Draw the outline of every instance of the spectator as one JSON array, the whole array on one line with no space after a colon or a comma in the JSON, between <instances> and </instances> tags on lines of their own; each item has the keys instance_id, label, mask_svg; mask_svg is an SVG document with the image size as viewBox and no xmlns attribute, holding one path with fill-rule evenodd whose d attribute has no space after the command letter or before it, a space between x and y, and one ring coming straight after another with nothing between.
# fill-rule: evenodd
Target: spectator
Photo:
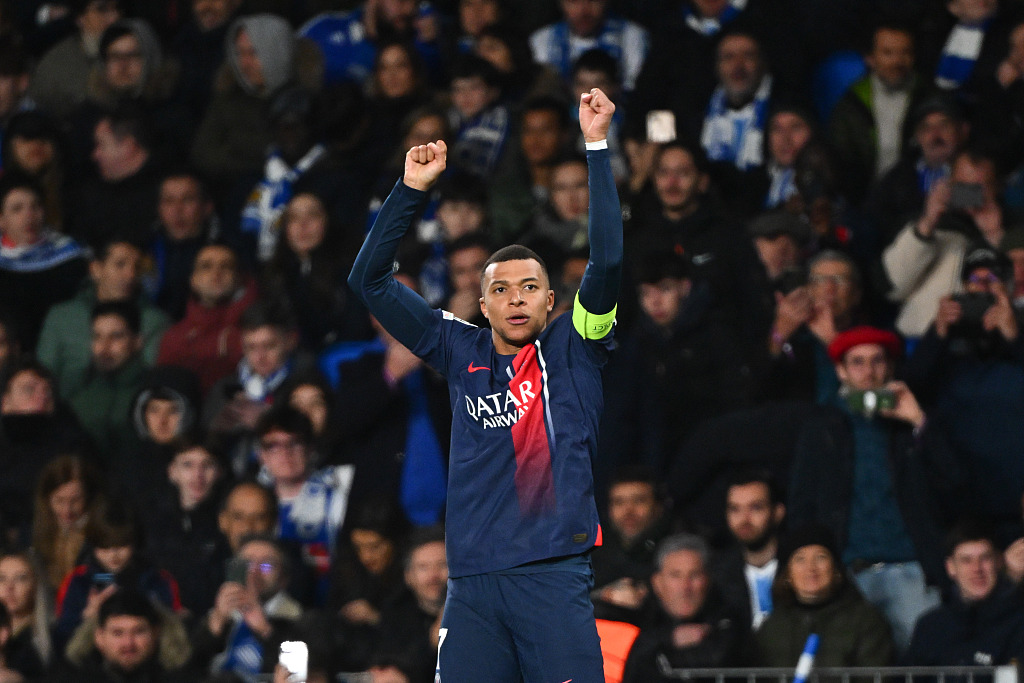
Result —
<instances>
[{"instance_id":1,"label":"spectator","mask_svg":"<svg viewBox=\"0 0 1024 683\"><path fill-rule=\"evenodd\" d=\"M291 639L295 622L302 616L302 606L286 592L289 570L288 559L276 541L266 536L253 535L243 540L231 564L237 567L218 590L213 608L192 633L193 665L198 670L230 671L246 676L272 671L280 642Z\"/></svg>"},{"instance_id":2,"label":"spectator","mask_svg":"<svg viewBox=\"0 0 1024 683\"><path fill-rule=\"evenodd\" d=\"M907 224L882 254L882 262L892 287L888 297L901 305L895 327L904 335L913 338L921 337L935 316L942 296L960 291L959 272L963 257L973 240L997 248L1007 228L1004 212L998 201L1000 185L996 161L986 153L970 149L960 152L954 159L950 177L934 183L927 196L924 208L918 220Z\"/></svg>"},{"instance_id":3,"label":"spectator","mask_svg":"<svg viewBox=\"0 0 1024 683\"><path fill-rule=\"evenodd\" d=\"M223 244L210 244L200 248L193 263L190 281L191 296L184 318L165 332L157 359L159 365L177 365L192 371L199 377L204 395L220 380L234 371L242 357L241 338L238 322L242 314L256 299L256 289L253 283L243 279L236 253Z\"/></svg>"},{"instance_id":4,"label":"spectator","mask_svg":"<svg viewBox=\"0 0 1024 683\"><path fill-rule=\"evenodd\" d=\"M361 84L369 79L380 44L390 41L412 42L432 72L440 68L440 41L442 28L438 16L421 16L414 0L386 0L359 7L347 13L325 12L314 17L299 29L299 35L314 42L324 54L324 79L327 84L349 81ZM338 34L348 37L344 42L334 39Z\"/></svg>"},{"instance_id":5,"label":"spectator","mask_svg":"<svg viewBox=\"0 0 1024 683\"><path fill-rule=\"evenodd\" d=\"M456 316L478 326L486 325L486 321L480 310L479 300L482 294L480 280L480 274L487 259L493 250L489 241L480 233L469 233L450 242L447 246L447 265L450 293L440 307L451 312Z\"/></svg>"},{"instance_id":6,"label":"spectator","mask_svg":"<svg viewBox=\"0 0 1024 683\"><path fill-rule=\"evenodd\" d=\"M508 107L500 102L501 96L500 84L496 72L489 62L474 55L464 55L453 65L448 94L452 104L448 114L454 134L452 149L453 165L455 169L482 179L487 177L496 167L503 153L510 126L510 115Z\"/></svg>"},{"instance_id":7,"label":"spectator","mask_svg":"<svg viewBox=\"0 0 1024 683\"><path fill-rule=\"evenodd\" d=\"M195 375L185 369L173 366L159 366L148 371L142 379L142 388L132 401L131 416L138 444L134 449L134 456L125 465L124 479L132 482L131 495L140 509L144 508L166 481L166 467L170 459L172 446L176 440L196 434L200 397L199 382Z\"/></svg>"},{"instance_id":8,"label":"spectator","mask_svg":"<svg viewBox=\"0 0 1024 683\"><path fill-rule=\"evenodd\" d=\"M76 209L74 216L69 218L69 232L96 249L118 236L140 244L147 242L156 218L157 198L161 173L155 155L151 128L141 111L129 104L114 112L104 114L90 130L93 142L92 157L99 175L82 182L73 193Z\"/></svg>"},{"instance_id":9,"label":"spectator","mask_svg":"<svg viewBox=\"0 0 1024 683\"><path fill-rule=\"evenodd\" d=\"M829 123L829 136L835 147L837 161L844 170L845 194L855 204L861 203L872 180L881 177L900 160L911 136L912 113L916 111L926 91L927 83L916 77L914 71L914 34L909 28L883 22L874 28L871 47L864 59L869 72L853 83L836 104Z\"/></svg>"},{"instance_id":10,"label":"spectator","mask_svg":"<svg viewBox=\"0 0 1024 683\"><path fill-rule=\"evenodd\" d=\"M607 10L608 0L559 0L563 19L538 30L531 35L530 44L536 61L554 67L567 84L570 80L572 64L588 49L600 49L612 55L618 63L621 76L621 84L626 93L633 90L647 54L649 38L647 30L635 23L610 14Z\"/></svg>"},{"instance_id":11,"label":"spectator","mask_svg":"<svg viewBox=\"0 0 1024 683\"><path fill-rule=\"evenodd\" d=\"M111 596L98 608L94 629L88 639L83 636L73 655L74 661L56 673L53 680L59 683L87 680L102 683L143 680L153 683L178 683L195 679L184 672L167 665L169 659L180 668L183 653L187 656L187 644L173 638L181 629L172 616L160 613L147 596L135 590L127 588Z\"/></svg>"},{"instance_id":12,"label":"spectator","mask_svg":"<svg viewBox=\"0 0 1024 683\"><path fill-rule=\"evenodd\" d=\"M262 300L254 303L239 318L238 325L240 330L243 355L235 373L223 378L211 389L204 406L204 422L217 445L231 460L231 469L240 477L252 473L255 468L254 433L258 419L278 400L281 387L293 372L310 369L314 361L305 354L296 352L298 333L293 315L281 302Z\"/></svg>"},{"instance_id":13,"label":"spectator","mask_svg":"<svg viewBox=\"0 0 1024 683\"><path fill-rule=\"evenodd\" d=\"M92 620L106 601L123 590L142 593L146 600L158 603L175 612L181 611L177 582L170 574L152 565L141 553L141 529L132 510L123 503L111 501L90 519L86 531L86 540L90 549L85 561L74 568L65 578L57 594L56 607L56 621L53 632L55 646L61 651L84 621Z\"/></svg>"},{"instance_id":14,"label":"spectator","mask_svg":"<svg viewBox=\"0 0 1024 683\"><path fill-rule=\"evenodd\" d=\"M803 268L803 249L811 237L811 228L807 221L802 217L785 210L776 210L761 214L749 223L747 231L752 238L760 260L764 268L772 290L782 293L787 293L792 290L793 279Z\"/></svg>"},{"instance_id":15,"label":"spectator","mask_svg":"<svg viewBox=\"0 0 1024 683\"><path fill-rule=\"evenodd\" d=\"M874 182L864 206L877 234L877 249L884 249L894 240L901 228L921 214L933 186L940 180L949 176L954 158L966 143L970 127L966 120L964 110L950 97L935 96L919 103L913 113L913 142L916 153L905 154L890 170Z\"/></svg>"},{"instance_id":16,"label":"spectator","mask_svg":"<svg viewBox=\"0 0 1024 683\"><path fill-rule=\"evenodd\" d=\"M281 218L281 233L273 257L266 265L263 275L266 290L284 293L297 318L301 348L316 353L336 341L366 338L370 333L368 317L363 309L350 294L341 276L357 249L352 245L353 237L361 235L361 231L344 229L329 213L323 196L307 189L299 189L289 202Z\"/></svg>"},{"instance_id":17,"label":"spectator","mask_svg":"<svg viewBox=\"0 0 1024 683\"><path fill-rule=\"evenodd\" d=\"M549 65L538 63L534 60L528 37L514 23L502 21L488 25L480 32L475 47L470 51L490 62L497 72L504 98L508 103L520 103L535 97L553 96L561 98L565 97L565 83L561 75ZM617 65L613 57L606 55L616 66L613 87L618 88Z\"/></svg>"},{"instance_id":18,"label":"spectator","mask_svg":"<svg viewBox=\"0 0 1024 683\"><path fill-rule=\"evenodd\" d=\"M734 474L726 491L725 519L734 544L713 565L711 574L731 602L743 613L749 616L752 630L756 631L773 610L772 585L778 570L778 536L786 511L779 489L771 473L766 470L749 469Z\"/></svg>"},{"instance_id":19,"label":"spectator","mask_svg":"<svg viewBox=\"0 0 1024 683\"><path fill-rule=\"evenodd\" d=\"M888 666L893 658L893 647L889 628L880 612L865 600L845 578L833 536L826 528L816 525L799 525L781 540L778 559L780 569L776 575L773 587L774 608L757 633L758 657L760 665L772 667L789 667L798 660L810 633L818 634L820 643L815 658L815 666L846 667Z\"/></svg>"},{"instance_id":20,"label":"spectator","mask_svg":"<svg viewBox=\"0 0 1024 683\"><path fill-rule=\"evenodd\" d=\"M786 293L778 292L775 319L770 340L770 349L773 359L771 373L766 383L766 394L775 398L793 398L827 403L832 401L838 388L838 381L827 350L838 334L849 329L862 320L861 306L863 287L860 273L853 259L841 251L828 249L821 252L811 259L808 266L807 283Z\"/></svg>"},{"instance_id":21,"label":"spectator","mask_svg":"<svg viewBox=\"0 0 1024 683\"><path fill-rule=\"evenodd\" d=\"M535 212L530 229L519 239L522 243L545 255L551 255L545 260L553 263L562 262L570 253L588 247L587 228L588 224L589 194L586 158L570 157L557 162L552 169L550 192L548 201Z\"/></svg>"},{"instance_id":22,"label":"spectator","mask_svg":"<svg viewBox=\"0 0 1024 683\"><path fill-rule=\"evenodd\" d=\"M655 561L655 571L651 578L651 585L656 601L657 616L641 630L629 653L622 679L624 683L667 681L675 678L664 672L658 661L666 661L671 668L711 667L733 667L746 665L750 656L750 633L746 621L741 618L721 599L706 573L708 550L703 538L690 534L677 534L666 538L659 544Z\"/></svg>"},{"instance_id":23,"label":"spectator","mask_svg":"<svg viewBox=\"0 0 1024 683\"><path fill-rule=\"evenodd\" d=\"M34 349L45 314L52 305L72 297L86 274L88 251L72 239L56 232L44 223L42 192L33 180L6 173L0 183L0 287L5 294L6 305L17 321L21 334L22 349Z\"/></svg>"},{"instance_id":24,"label":"spectator","mask_svg":"<svg viewBox=\"0 0 1024 683\"><path fill-rule=\"evenodd\" d=\"M4 376L9 368L21 358L22 350L15 321L12 316L0 309L0 377Z\"/></svg>"},{"instance_id":25,"label":"spectator","mask_svg":"<svg viewBox=\"0 0 1024 683\"><path fill-rule=\"evenodd\" d=\"M225 59L225 47L228 25L242 4L242 0L190 0L191 12L187 21L173 38L172 50L180 63L179 95L189 120L194 125L200 120L211 100L216 72Z\"/></svg>"},{"instance_id":26,"label":"spectator","mask_svg":"<svg viewBox=\"0 0 1024 683\"><path fill-rule=\"evenodd\" d=\"M792 211L798 202L799 191L796 183L797 162L803 149L817 137L815 118L808 110L796 103L775 102L768 118L766 129L765 163L751 179L750 187L745 190L747 206L745 210L751 214L766 210L783 208Z\"/></svg>"},{"instance_id":27,"label":"spectator","mask_svg":"<svg viewBox=\"0 0 1024 683\"><path fill-rule=\"evenodd\" d=\"M399 553L408 531L409 525L396 501L384 496L365 501L360 507L354 509L347 525L347 534L332 568L328 609L339 614L345 624L378 629L380 622L382 609L395 600L404 588L401 563Z\"/></svg>"},{"instance_id":28,"label":"spectator","mask_svg":"<svg viewBox=\"0 0 1024 683\"><path fill-rule=\"evenodd\" d=\"M0 605L0 680L4 683L25 683L25 679L20 672L8 666L7 659L6 647L12 636L12 619L5 606Z\"/></svg>"},{"instance_id":29,"label":"spectator","mask_svg":"<svg viewBox=\"0 0 1024 683\"><path fill-rule=\"evenodd\" d=\"M591 92L592 88L598 88L612 99L619 102L620 96L617 62L610 55L598 48L583 53L573 64L570 93L575 104L583 94ZM622 134L626 113L625 108L617 108L613 114L612 123L608 133L609 148L611 152L611 163L617 186L623 186L629 179L629 168L623 147ZM585 153L585 142L582 134L577 137L575 146L577 152ZM574 118L578 118L578 108L572 105L569 112Z\"/></svg>"},{"instance_id":30,"label":"spectator","mask_svg":"<svg viewBox=\"0 0 1024 683\"><path fill-rule=\"evenodd\" d=\"M185 314L190 292L189 281L195 259L200 249L219 236L220 228L212 199L204 182L194 172L187 170L170 171L160 182L157 211L158 221L155 232L146 250L154 255L153 281L146 282L146 287L155 303L177 322Z\"/></svg>"},{"instance_id":31,"label":"spectator","mask_svg":"<svg viewBox=\"0 0 1024 683\"><path fill-rule=\"evenodd\" d=\"M1006 257L987 247L973 248L964 256L961 277L964 294L940 299L938 314L907 364L906 377L928 406L937 423L941 423L948 432L962 461L967 484L964 501L970 501L970 513L986 520L1000 532L1017 529L1019 521L1019 494L1024 486L1024 469L1020 465L1022 431L1019 416L1024 409L1016 390L1024 381L1024 347L1020 338L1019 323L1008 294L1012 281L1012 265Z\"/></svg>"},{"instance_id":32,"label":"spectator","mask_svg":"<svg viewBox=\"0 0 1024 683\"><path fill-rule=\"evenodd\" d=\"M50 117L37 110L19 111L8 121L0 149L4 172L25 175L35 180L43 191L44 221L58 230L65 228L67 183L68 177L65 165L65 153L55 124Z\"/></svg>"},{"instance_id":33,"label":"spectator","mask_svg":"<svg viewBox=\"0 0 1024 683\"><path fill-rule=\"evenodd\" d=\"M507 13L502 0L459 0L457 14L459 33L457 48L459 52L468 52L473 50L478 44L483 32L489 27L504 19Z\"/></svg>"},{"instance_id":34,"label":"spectator","mask_svg":"<svg viewBox=\"0 0 1024 683\"><path fill-rule=\"evenodd\" d=\"M507 243L514 241L527 229L529 220L535 209L543 204L550 195L552 171L556 162L564 152L570 140L569 119L564 101L551 97L526 99L518 119L518 145L510 146L510 151L504 157L488 196L489 202L488 214L492 219L492 242Z\"/></svg>"},{"instance_id":35,"label":"spectator","mask_svg":"<svg viewBox=\"0 0 1024 683\"><path fill-rule=\"evenodd\" d=\"M311 425L314 439L313 450L317 459L316 465L337 464L339 444L338 431L336 421L330 419L336 410L336 397L327 379L318 371L311 370L291 376L282 390L282 403L286 403L306 416Z\"/></svg>"},{"instance_id":36,"label":"spectator","mask_svg":"<svg viewBox=\"0 0 1024 683\"><path fill-rule=\"evenodd\" d=\"M942 586L941 544L944 516L953 513L960 476L958 466L940 426L927 418L907 384L893 380L893 366L900 353L900 342L894 333L862 325L838 334L828 348L842 386L829 404L805 422L800 430L791 468L789 514L792 524L799 526L815 522L823 524L838 542L833 561L849 568L858 587L869 601L883 610L892 628L897 649L905 649L914 623L920 614L939 602L937 584ZM891 391L891 403L883 406L863 401L864 392Z\"/></svg>"},{"instance_id":37,"label":"spectator","mask_svg":"<svg viewBox=\"0 0 1024 683\"><path fill-rule=\"evenodd\" d=\"M319 89L321 77L320 56L313 47L294 37L291 27L285 19L272 14L256 14L238 17L228 28L226 42L226 58L215 79L213 98L192 141L191 158L196 167L218 187L229 188L235 183L245 183L243 192L249 192L262 168L265 152L272 140L267 106L273 96L286 85L296 82L315 91Z\"/></svg>"},{"instance_id":38,"label":"spectator","mask_svg":"<svg viewBox=\"0 0 1024 683\"><path fill-rule=\"evenodd\" d=\"M308 419L297 410L287 405L273 407L260 417L255 428L260 461L278 499L278 538L300 545L303 560L316 573L319 581L317 594L326 598L328 571L340 528L345 519L355 469L354 465L334 465L315 471L312 466L312 428Z\"/></svg>"},{"instance_id":39,"label":"spectator","mask_svg":"<svg viewBox=\"0 0 1024 683\"><path fill-rule=\"evenodd\" d=\"M39 559L48 593L53 594L67 575L75 568L85 545L85 530L90 518L94 517L103 500L99 475L91 464L80 457L65 455L52 461L42 470L35 488L32 546Z\"/></svg>"},{"instance_id":40,"label":"spectator","mask_svg":"<svg viewBox=\"0 0 1024 683\"><path fill-rule=\"evenodd\" d=\"M160 567L168 571L179 582L181 605L193 615L202 615L212 607L219 584L219 573L209 571L214 566L220 539L217 524L219 501L217 490L224 468L210 450L198 442L180 439L171 447L163 487L153 492L147 502L144 518L147 534L147 554Z\"/></svg>"},{"instance_id":41,"label":"spectator","mask_svg":"<svg viewBox=\"0 0 1024 683\"><path fill-rule=\"evenodd\" d=\"M641 313L631 335L623 344L621 353L611 359L607 372L617 380L607 383L613 389L607 400L608 408L604 422L612 431L601 436L619 446L614 461L622 463L631 456L651 468L657 477L667 475L686 438L702 422L749 404L753 390L753 373L732 330L716 320L711 308L713 294L706 283L696 279L690 264L668 250L652 253L637 269L637 291Z\"/></svg>"},{"instance_id":42,"label":"spectator","mask_svg":"<svg viewBox=\"0 0 1024 683\"><path fill-rule=\"evenodd\" d=\"M604 532L603 543L592 551L595 590L592 594L596 618L620 621L639 621L639 611L648 594L648 582L654 567L654 552L658 542L666 535L670 523L658 480L649 469L638 466L621 468L613 477L608 488L607 528Z\"/></svg>"},{"instance_id":43,"label":"spectator","mask_svg":"<svg viewBox=\"0 0 1024 683\"><path fill-rule=\"evenodd\" d=\"M39 680L46 670L53 654L49 630L49 611L45 581L40 576L35 562L30 554L26 552L0 554L0 602L11 618L11 632L9 640L2 646L6 665L29 680Z\"/></svg>"},{"instance_id":44,"label":"spectator","mask_svg":"<svg viewBox=\"0 0 1024 683\"><path fill-rule=\"evenodd\" d=\"M710 179L705 159L699 150L677 141L660 147L654 162L654 199L642 201L632 207L632 218L626 230L627 253L634 253L634 259L656 251L666 251L684 255L689 261L689 275L695 285L703 284L708 290L715 315L725 321L742 341L744 348L762 350L770 321L769 302L765 300L762 268L751 244L734 225L722 217L709 197Z\"/></svg>"},{"instance_id":45,"label":"spectator","mask_svg":"<svg viewBox=\"0 0 1024 683\"><path fill-rule=\"evenodd\" d=\"M915 666L996 666L1012 663L1024 648L1024 619L1020 595L1002 572L999 554L989 530L976 523L962 522L950 532L945 566L954 586L954 591L949 600L922 615L916 624L910 646L905 657L906 663Z\"/></svg>"},{"instance_id":46,"label":"spectator","mask_svg":"<svg viewBox=\"0 0 1024 683\"><path fill-rule=\"evenodd\" d=\"M227 542L230 555L238 552L245 537L251 535L267 535L273 532L278 518L277 503L274 493L253 481L241 481L233 486L225 497L223 505L218 516L218 527Z\"/></svg>"},{"instance_id":47,"label":"spectator","mask_svg":"<svg viewBox=\"0 0 1024 683\"><path fill-rule=\"evenodd\" d=\"M36 352L37 357L53 372L65 397L82 382L91 362L90 348L81 342L91 334L91 315L96 304L114 301L132 300L139 309L142 359L150 365L155 361L162 337L170 322L165 313L148 302L139 291L140 267L144 254L135 243L115 239L95 252L89 266L90 281L81 288L75 298L52 307L45 318Z\"/></svg>"},{"instance_id":48,"label":"spectator","mask_svg":"<svg viewBox=\"0 0 1024 683\"><path fill-rule=\"evenodd\" d=\"M58 456L70 453L89 453L91 446L88 437L67 405L55 399L56 390L52 376L46 368L31 358L24 358L10 366L0 381L0 482L0 511L6 540L23 536L31 523L32 500L30 492L34 490L42 470Z\"/></svg>"},{"instance_id":49,"label":"spectator","mask_svg":"<svg viewBox=\"0 0 1024 683\"><path fill-rule=\"evenodd\" d=\"M370 671L374 676L403 674L409 683L428 683L434 676L441 618L447 590L448 569L446 560L443 528L427 527L413 533L408 542L404 560L404 578L406 590L397 601L382 612L380 644Z\"/></svg>"},{"instance_id":50,"label":"spectator","mask_svg":"<svg viewBox=\"0 0 1024 683\"><path fill-rule=\"evenodd\" d=\"M80 103L85 100L90 72L99 59L100 40L104 30L120 18L121 13L118 0L76 0L71 5L77 32L57 44L45 54L35 69L29 88L29 95L38 105L40 109L57 119L63 119Z\"/></svg>"},{"instance_id":51,"label":"spectator","mask_svg":"<svg viewBox=\"0 0 1024 683\"><path fill-rule=\"evenodd\" d=\"M68 401L85 430L90 434L97 448L111 484L116 490L120 484L129 487L135 482L124 479L123 463L133 457L137 443L131 414L134 398L141 388L146 366L140 354L142 344L140 314L138 307L133 301L105 301L95 305L91 314L91 351L89 365L79 382L68 389Z\"/></svg>"}]
</instances>

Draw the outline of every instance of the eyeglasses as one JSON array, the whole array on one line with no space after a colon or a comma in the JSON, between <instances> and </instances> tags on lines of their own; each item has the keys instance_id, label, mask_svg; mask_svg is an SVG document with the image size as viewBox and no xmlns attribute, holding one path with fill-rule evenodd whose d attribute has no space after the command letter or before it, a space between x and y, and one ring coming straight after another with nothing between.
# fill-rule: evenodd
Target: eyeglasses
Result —
<instances>
[{"instance_id":1,"label":"eyeglasses","mask_svg":"<svg viewBox=\"0 0 1024 683\"><path fill-rule=\"evenodd\" d=\"M980 274L982 273L972 273L967 277L967 282L971 284L993 284L999 281L999 277L992 273Z\"/></svg>"},{"instance_id":2,"label":"eyeglasses","mask_svg":"<svg viewBox=\"0 0 1024 683\"><path fill-rule=\"evenodd\" d=\"M267 561L262 562L253 560L248 562L247 566L249 571L257 571L262 574L266 575L270 574L277 569L279 563Z\"/></svg>"},{"instance_id":3,"label":"eyeglasses","mask_svg":"<svg viewBox=\"0 0 1024 683\"><path fill-rule=\"evenodd\" d=\"M848 275L834 275L812 274L807 278L810 285L821 285L830 283L837 287L843 287L850 286L853 281L852 277Z\"/></svg>"}]
</instances>

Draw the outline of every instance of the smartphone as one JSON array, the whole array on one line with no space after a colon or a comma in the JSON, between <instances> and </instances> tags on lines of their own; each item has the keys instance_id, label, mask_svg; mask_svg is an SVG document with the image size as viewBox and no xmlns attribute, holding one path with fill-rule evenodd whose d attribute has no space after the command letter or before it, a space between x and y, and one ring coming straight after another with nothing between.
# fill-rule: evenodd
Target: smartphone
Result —
<instances>
[{"instance_id":1,"label":"smartphone","mask_svg":"<svg viewBox=\"0 0 1024 683\"><path fill-rule=\"evenodd\" d=\"M981 208L985 203L985 196L983 184L977 183L966 183L956 182L951 186L950 208L957 209Z\"/></svg>"},{"instance_id":2,"label":"smartphone","mask_svg":"<svg viewBox=\"0 0 1024 683\"><path fill-rule=\"evenodd\" d=\"M245 558L233 557L228 560L226 564L225 575L225 580L228 581L246 585L248 573L248 562Z\"/></svg>"},{"instance_id":3,"label":"smartphone","mask_svg":"<svg viewBox=\"0 0 1024 683\"><path fill-rule=\"evenodd\" d=\"M303 683L307 680L308 660L308 649L306 643L302 641L283 641L280 646L278 663L288 672L288 680L292 683Z\"/></svg>"},{"instance_id":4,"label":"smartphone","mask_svg":"<svg viewBox=\"0 0 1024 683\"><path fill-rule=\"evenodd\" d=\"M99 590L102 590L115 583L115 575L110 572L101 572L93 575L92 580L93 585Z\"/></svg>"},{"instance_id":5,"label":"smartphone","mask_svg":"<svg viewBox=\"0 0 1024 683\"><path fill-rule=\"evenodd\" d=\"M653 110L648 113L646 118L647 134L647 141L655 143L665 143L674 141L677 137L675 116L673 112L669 110Z\"/></svg>"},{"instance_id":6,"label":"smartphone","mask_svg":"<svg viewBox=\"0 0 1024 683\"><path fill-rule=\"evenodd\" d=\"M852 390L846 393L845 397L851 412L861 414L869 418L873 416L880 410L891 410L895 408L897 401L893 391L886 389L864 391Z\"/></svg>"}]
</instances>

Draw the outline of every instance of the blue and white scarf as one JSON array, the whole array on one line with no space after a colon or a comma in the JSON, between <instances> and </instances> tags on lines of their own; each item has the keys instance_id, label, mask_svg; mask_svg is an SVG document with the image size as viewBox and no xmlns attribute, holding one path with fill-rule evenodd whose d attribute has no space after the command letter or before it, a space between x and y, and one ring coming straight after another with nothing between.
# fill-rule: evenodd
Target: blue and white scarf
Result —
<instances>
[{"instance_id":1,"label":"blue and white scarf","mask_svg":"<svg viewBox=\"0 0 1024 683\"><path fill-rule=\"evenodd\" d=\"M555 24L549 34L548 63L555 67L563 78L567 80L571 78L573 62L584 52L590 49L599 49L613 57L618 64L622 63L624 42L623 35L626 23L623 19L610 17L604 22L597 36L590 40L575 37L575 46L566 20Z\"/></svg>"},{"instance_id":2,"label":"blue and white scarf","mask_svg":"<svg viewBox=\"0 0 1024 683\"><path fill-rule=\"evenodd\" d=\"M501 154L509 131L510 119L508 109L501 104L487 109L472 120L464 123L459 129L453 152L454 161L457 168L476 177L486 179L494 169Z\"/></svg>"},{"instance_id":3,"label":"blue and white scarf","mask_svg":"<svg viewBox=\"0 0 1024 683\"><path fill-rule=\"evenodd\" d=\"M718 17L710 18L699 17L689 4L683 7L684 20L688 27L700 34L706 36L716 36L722 28L739 16L746 6L748 0L731 0Z\"/></svg>"},{"instance_id":4,"label":"blue and white scarf","mask_svg":"<svg viewBox=\"0 0 1024 683\"><path fill-rule=\"evenodd\" d=\"M979 25L973 25L958 23L951 31L941 54L935 77L935 85L944 90L955 90L964 84L971 75L981 51L989 21L986 21Z\"/></svg>"},{"instance_id":5,"label":"blue and white scarf","mask_svg":"<svg viewBox=\"0 0 1024 683\"><path fill-rule=\"evenodd\" d=\"M265 378L255 372L244 357L238 364L238 374L239 380L247 397L254 401L261 402L269 402L272 394L285 380L290 373L292 365L291 360Z\"/></svg>"},{"instance_id":6,"label":"blue and white scarf","mask_svg":"<svg viewBox=\"0 0 1024 683\"><path fill-rule=\"evenodd\" d=\"M40 240L29 245L10 246L0 243L0 270L26 273L44 271L76 258L89 258L91 252L73 239L48 228Z\"/></svg>"},{"instance_id":7,"label":"blue and white scarf","mask_svg":"<svg viewBox=\"0 0 1024 683\"><path fill-rule=\"evenodd\" d=\"M701 143L710 160L733 163L741 172L763 164L763 145L772 80L770 76L765 76L757 90L752 101L740 109L730 109L724 88L719 86L711 97L702 130Z\"/></svg>"},{"instance_id":8,"label":"blue and white scarf","mask_svg":"<svg viewBox=\"0 0 1024 683\"><path fill-rule=\"evenodd\" d=\"M768 171L770 182L770 186L765 201L764 209L774 208L784 203L791 197L797 194L797 189L795 183L795 171L792 167L783 168L773 162Z\"/></svg>"},{"instance_id":9,"label":"blue and white scarf","mask_svg":"<svg viewBox=\"0 0 1024 683\"><path fill-rule=\"evenodd\" d=\"M291 168L282 158L279 150L273 150L266 161L264 178L258 182L251 193L241 214L241 231L248 233L255 233L257 237L257 254L260 261L267 261L272 257L278 240L280 221L287 204L292 199L294 183L326 154L326 147L320 143L313 147Z\"/></svg>"},{"instance_id":10,"label":"blue and white scarf","mask_svg":"<svg viewBox=\"0 0 1024 683\"><path fill-rule=\"evenodd\" d=\"M923 159L918 161L916 168L918 177L919 187L923 195L927 196L936 182L949 176L951 170L949 165L945 164L937 168L926 165Z\"/></svg>"}]
</instances>

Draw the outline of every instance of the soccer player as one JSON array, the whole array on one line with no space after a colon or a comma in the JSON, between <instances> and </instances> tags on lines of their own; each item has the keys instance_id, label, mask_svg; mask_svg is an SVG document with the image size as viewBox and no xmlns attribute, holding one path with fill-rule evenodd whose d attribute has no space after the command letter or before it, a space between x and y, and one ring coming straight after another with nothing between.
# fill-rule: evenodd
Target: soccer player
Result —
<instances>
[{"instance_id":1,"label":"soccer player","mask_svg":"<svg viewBox=\"0 0 1024 683\"><path fill-rule=\"evenodd\" d=\"M595 89L580 96L580 126L587 143L590 191L590 259L571 314L548 320L555 301L545 264L535 253L517 244L500 249L484 263L480 306L492 329L480 329L428 304L392 278L392 266L399 241L445 167L447 147L443 141L414 147L407 152L404 174L385 203L356 260L348 281L382 325L398 340L448 378L453 414L447 517L450 580L439 640L438 675L444 683L498 681L599 683L604 680L600 648L589 593L592 578L588 551L599 538L591 466L602 403L600 372L610 347L622 261L621 215L609 161L606 137L615 106L601 90Z\"/></svg>"}]
</instances>

